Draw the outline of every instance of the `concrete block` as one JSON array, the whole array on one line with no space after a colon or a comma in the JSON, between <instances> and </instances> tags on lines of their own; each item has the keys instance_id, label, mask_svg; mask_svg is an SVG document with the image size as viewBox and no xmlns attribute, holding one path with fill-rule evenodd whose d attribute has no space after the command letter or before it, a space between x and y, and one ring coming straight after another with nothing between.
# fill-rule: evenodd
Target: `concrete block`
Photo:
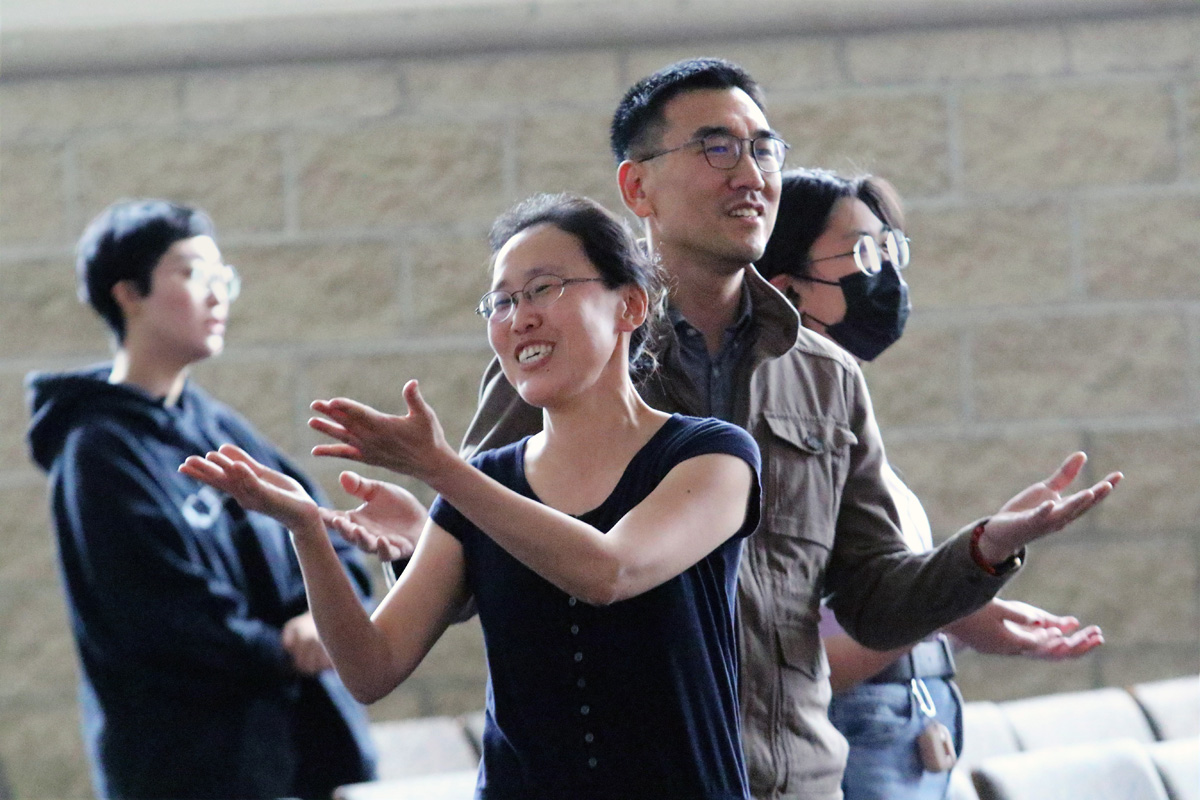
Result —
<instances>
[{"instance_id":1,"label":"concrete block","mask_svg":"<svg viewBox=\"0 0 1200 800\"><path fill-rule=\"evenodd\" d=\"M0 490L0 498L3 502L0 512L0 585L14 588L14 594L9 596L9 602L24 604L28 602L14 587L31 582L52 589L56 598L60 593L57 566L57 544L50 517L48 492L44 481L36 477ZM47 615L61 614L61 603L56 602L46 609L35 609L34 613L40 620ZM57 624L57 630L65 632L64 624ZM5 661L0 657L0 669Z\"/></svg>"},{"instance_id":2,"label":"concrete block","mask_svg":"<svg viewBox=\"0 0 1200 800\"><path fill-rule=\"evenodd\" d=\"M3 130L5 139L54 137L74 132L113 129L143 132L148 129L168 129L181 122L180 83L178 75L170 73L145 75L113 75L73 78L45 78L10 81L0 86L0 105L4 110Z\"/></svg>"},{"instance_id":3,"label":"concrete block","mask_svg":"<svg viewBox=\"0 0 1200 800\"><path fill-rule=\"evenodd\" d=\"M1102 649L1100 662L1102 684L1110 686L1129 686L1141 682L1154 681L1189 675L1194 677L1197 672L1197 656L1195 639L1183 635L1178 643L1160 645L1137 643L1126 644L1120 641L1115 648L1107 644Z\"/></svg>"},{"instance_id":4,"label":"concrete block","mask_svg":"<svg viewBox=\"0 0 1200 800\"><path fill-rule=\"evenodd\" d=\"M884 433L889 459L920 499L930 519L935 541L941 541L973 521L996 512L1004 502L1031 484L1049 477L1067 455L1081 447L1081 437L1070 433L980 438L944 438L933 435L889 436L886 427Z\"/></svg>"},{"instance_id":5,"label":"concrete block","mask_svg":"<svg viewBox=\"0 0 1200 800\"><path fill-rule=\"evenodd\" d=\"M159 197L200 206L212 216L219 233L277 230L283 227L283 154L277 136L269 134L216 134L206 137L172 133L161 136L127 136L97 139L79 146L79 201L89 218L117 199L128 197Z\"/></svg>"},{"instance_id":6,"label":"concrete block","mask_svg":"<svg viewBox=\"0 0 1200 800\"><path fill-rule=\"evenodd\" d=\"M1057 28L1049 26L1007 27L898 31L847 38L846 58L851 79L857 83L880 84L911 83L955 83L1002 78L1030 78L1061 75L1067 72L1068 56L1065 39Z\"/></svg>"},{"instance_id":7,"label":"concrete block","mask_svg":"<svg viewBox=\"0 0 1200 800\"><path fill-rule=\"evenodd\" d=\"M439 238L414 241L405 246L405 256L411 275L409 296L404 300L411 313L411 330L417 335L463 334L471 336L482 342L486 340L486 322L474 312L480 298L490 287L490 275L487 269L490 254L485 231L462 236L445 235Z\"/></svg>"},{"instance_id":8,"label":"concrete block","mask_svg":"<svg viewBox=\"0 0 1200 800\"><path fill-rule=\"evenodd\" d=\"M1166 84L1149 81L1046 86L1042 88L981 89L964 93L959 106L964 183L968 191L978 193L1163 182L1173 180L1178 172L1173 137L1173 102Z\"/></svg>"},{"instance_id":9,"label":"concrete block","mask_svg":"<svg viewBox=\"0 0 1200 800\"><path fill-rule=\"evenodd\" d=\"M923 328L910 324L902 338L875 361L864 365L874 407L886 440L890 426L950 424L958 420L962 413L962 394L964 377L961 373L961 336L956 330Z\"/></svg>"},{"instance_id":10,"label":"concrete block","mask_svg":"<svg viewBox=\"0 0 1200 800\"><path fill-rule=\"evenodd\" d=\"M535 193L567 191L588 196L613 210L621 210L622 203L617 186L616 171L608 142L609 115L590 113L584 114L551 112L520 120L516 126L517 192L521 198Z\"/></svg>"},{"instance_id":11,"label":"concrete block","mask_svg":"<svg viewBox=\"0 0 1200 800\"><path fill-rule=\"evenodd\" d=\"M0 296L0 351L10 357L70 353L96 356L98 360L108 354L108 329L90 307L82 304L77 300L73 263L69 255L61 259L0 262L0 282L6 289Z\"/></svg>"},{"instance_id":12,"label":"concrete block","mask_svg":"<svg viewBox=\"0 0 1200 800\"><path fill-rule=\"evenodd\" d=\"M1185 85L1183 91L1183 141L1181 146L1183 154L1185 176L1192 179L1200 178L1200 81L1193 81Z\"/></svg>"},{"instance_id":13,"label":"concrete block","mask_svg":"<svg viewBox=\"0 0 1200 800\"><path fill-rule=\"evenodd\" d=\"M576 50L572 52L487 55L440 59L413 60L403 65L408 97L417 109L452 109L456 115L474 115L500 112L506 115L515 108L526 109L538 107L614 108L625 87L619 82L617 57L611 52L604 50Z\"/></svg>"},{"instance_id":14,"label":"concrete block","mask_svg":"<svg viewBox=\"0 0 1200 800\"><path fill-rule=\"evenodd\" d=\"M787 163L794 166L818 166L849 173L874 172L886 176L907 197L942 193L950 187L950 173L947 108L941 96L926 93L863 92L850 95L831 95L819 101L803 102L779 102L772 106L769 121L792 146Z\"/></svg>"},{"instance_id":15,"label":"concrete block","mask_svg":"<svg viewBox=\"0 0 1200 800\"><path fill-rule=\"evenodd\" d=\"M623 84L627 86L676 61L696 57L719 57L734 61L750 73L764 91L769 113L774 107L777 99L816 88L835 86L845 81L838 57L839 46L836 39L819 37L784 37L767 39L738 39L674 46L631 49L626 59Z\"/></svg>"},{"instance_id":16,"label":"concrete block","mask_svg":"<svg viewBox=\"0 0 1200 800\"><path fill-rule=\"evenodd\" d=\"M315 359L305 367L304 385L313 398L350 397L387 413L405 414L406 406L401 393L406 381L416 378L420 381L422 395L438 415L449 442L459 443L476 408L480 377L492 354L483 347L475 352L425 350L376 356L347 356ZM315 443L326 440L313 432L311 442Z\"/></svg>"},{"instance_id":17,"label":"concrete block","mask_svg":"<svg viewBox=\"0 0 1200 800\"><path fill-rule=\"evenodd\" d=\"M237 354L229 354L200 364L193 374L198 383L213 396L229 405L248 419L259 431L284 452L295 455L300 448L300 442L308 414L296 392L298 367L291 359L251 357L242 357Z\"/></svg>"},{"instance_id":18,"label":"concrete block","mask_svg":"<svg viewBox=\"0 0 1200 800\"><path fill-rule=\"evenodd\" d=\"M1006 594L1063 613L1069 613L1090 624L1100 625L1109 642L1132 645L1167 644L1180 641L1182 632L1195 632L1200 621L1197 605L1197 589L1200 579L1194 544L1180 539L1149 536L1127 536L1120 542L1079 535L1069 544L1057 544L1057 537L1031 546L1027 563Z\"/></svg>"},{"instance_id":19,"label":"concrete block","mask_svg":"<svg viewBox=\"0 0 1200 800\"><path fill-rule=\"evenodd\" d=\"M35 144L21 145L0 145L0 172L5 188L0 195L0 238L7 244L43 242L64 242L70 239L66 229L65 208L64 157L62 147Z\"/></svg>"},{"instance_id":20,"label":"concrete block","mask_svg":"<svg viewBox=\"0 0 1200 800\"><path fill-rule=\"evenodd\" d=\"M1129 531L1131 536L1141 532L1161 530L1192 531L1200 538L1200 493L1193 491L1195 476L1200 475L1200 427L1192 423L1159 429L1135 430L1096 433L1091 438L1092 474L1097 481L1110 470L1121 470L1126 477L1103 510L1106 526L1113 529Z\"/></svg>"},{"instance_id":21,"label":"concrete block","mask_svg":"<svg viewBox=\"0 0 1200 800\"><path fill-rule=\"evenodd\" d=\"M1200 300L1200 262L1188 255L1200 251L1200 194L1096 201L1086 205L1083 213L1084 263L1088 294L1093 297L1114 300Z\"/></svg>"},{"instance_id":22,"label":"concrete block","mask_svg":"<svg viewBox=\"0 0 1200 800\"><path fill-rule=\"evenodd\" d=\"M73 691L63 690L57 698L42 698L40 702L0 705L0 755L13 788L15 798L82 798L93 797L87 763L84 753Z\"/></svg>"},{"instance_id":23,"label":"concrete block","mask_svg":"<svg viewBox=\"0 0 1200 800\"><path fill-rule=\"evenodd\" d=\"M399 70L387 61L361 63L307 64L198 71L183 77L183 110L188 119L203 122L231 121L240 124L265 124L302 122L306 120L339 120L378 117L395 112L401 106Z\"/></svg>"},{"instance_id":24,"label":"concrete block","mask_svg":"<svg viewBox=\"0 0 1200 800\"><path fill-rule=\"evenodd\" d=\"M41 576L40 581L30 576L18 581L7 581L0 596L0 676L4 679L0 693L4 705L23 698L74 698L78 669L74 644L68 625L64 595L56 574Z\"/></svg>"},{"instance_id":25,"label":"concrete block","mask_svg":"<svg viewBox=\"0 0 1200 800\"><path fill-rule=\"evenodd\" d=\"M966 701L986 701L999 702L1061 692L1079 691L1096 688L1094 675L1099 657L1095 652L1079 659L1063 662L1045 662L1022 658L983 655L972 651L962 651L955 654L957 672L956 680ZM1004 596L1016 599L1025 599L1017 593L1006 589ZM1070 609L1046 609L1066 613L1075 613Z\"/></svg>"},{"instance_id":26,"label":"concrete block","mask_svg":"<svg viewBox=\"0 0 1200 800\"><path fill-rule=\"evenodd\" d=\"M506 206L501 167L501 142L494 125L450 124L443 122L416 122L376 127L344 133L299 137L299 206L302 225L307 228L358 228L433 225L447 219L488 222Z\"/></svg>"},{"instance_id":27,"label":"concrete block","mask_svg":"<svg viewBox=\"0 0 1200 800\"><path fill-rule=\"evenodd\" d=\"M309 244L294 244L240 249L226 253L226 257L238 266L243 278L243 293L232 308L229 335L231 342L262 344L350 341L394 336L402 319L398 257L390 244L381 242L350 241Z\"/></svg>"},{"instance_id":28,"label":"concrete block","mask_svg":"<svg viewBox=\"0 0 1200 800\"><path fill-rule=\"evenodd\" d=\"M1080 74L1097 73L1127 74L1134 71L1193 70L1200 66L1200 14L1194 12L1127 19L1118 19L1072 23L1064 26L1073 71Z\"/></svg>"},{"instance_id":29,"label":"concrete block","mask_svg":"<svg viewBox=\"0 0 1200 800\"><path fill-rule=\"evenodd\" d=\"M1183 319L1174 316L1150 318L1143 314L1109 314L1098 316L1060 316L979 324L971 347L974 376L974 405L980 420L1004 420L1078 418L1186 413L1192 409L1187 379L1178 366L1188 358L1187 335Z\"/></svg>"},{"instance_id":30,"label":"concrete block","mask_svg":"<svg viewBox=\"0 0 1200 800\"><path fill-rule=\"evenodd\" d=\"M1071 236L1066 208L1060 203L1046 202L1019 205L987 203L962 207L915 211L908 216L908 234L912 239L913 263L904 276L910 285L916 315L927 309L940 309L1039 304L1065 300L1071 295Z\"/></svg>"}]
</instances>

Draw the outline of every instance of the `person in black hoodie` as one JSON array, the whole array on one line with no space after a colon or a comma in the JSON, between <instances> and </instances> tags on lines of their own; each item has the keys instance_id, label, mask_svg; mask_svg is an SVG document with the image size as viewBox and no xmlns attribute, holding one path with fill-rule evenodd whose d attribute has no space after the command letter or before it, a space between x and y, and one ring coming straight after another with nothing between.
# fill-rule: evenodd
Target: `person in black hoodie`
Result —
<instances>
[{"instance_id":1,"label":"person in black hoodie","mask_svg":"<svg viewBox=\"0 0 1200 800\"><path fill-rule=\"evenodd\" d=\"M117 339L114 362L59 374L31 374L27 380L32 419L27 441L34 461L48 473L62 578L81 664L80 702L83 732L98 798L327 798L336 785L373 779L376 768L365 713L338 679L315 631L297 560L284 526L264 515L246 511L208 486L176 471L184 459L232 441L316 493L320 490L241 417L187 380L189 367L222 351L229 306L240 290L236 271L223 262L206 213L160 200L118 202L101 213L84 232L76 250L79 293L103 318ZM370 593L369 577L356 550L332 534L339 557L364 605Z\"/></svg>"}]
</instances>

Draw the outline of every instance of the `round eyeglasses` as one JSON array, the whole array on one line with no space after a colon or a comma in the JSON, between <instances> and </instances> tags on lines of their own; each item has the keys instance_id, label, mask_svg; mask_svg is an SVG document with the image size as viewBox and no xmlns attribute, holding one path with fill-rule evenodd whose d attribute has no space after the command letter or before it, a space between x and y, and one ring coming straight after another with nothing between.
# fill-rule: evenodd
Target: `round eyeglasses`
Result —
<instances>
[{"instance_id":1,"label":"round eyeglasses","mask_svg":"<svg viewBox=\"0 0 1200 800\"><path fill-rule=\"evenodd\" d=\"M759 170L765 173L780 172L783 168L786 154L790 147L782 138L774 135L763 135L752 138L742 138L726 133L712 133L688 141L676 147L658 151L638 159L639 164L700 143L706 162L713 168L725 170L734 169L741 160L744 143L750 143L749 151Z\"/></svg>"},{"instance_id":2,"label":"round eyeglasses","mask_svg":"<svg viewBox=\"0 0 1200 800\"><path fill-rule=\"evenodd\" d=\"M191 266L187 268L185 281L189 291L198 296L206 296L218 286L224 289L227 301L231 303L239 297L241 288L241 278L234 265L222 264L217 266L207 267Z\"/></svg>"},{"instance_id":3,"label":"round eyeglasses","mask_svg":"<svg viewBox=\"0 0 1200 800\"><path fill-rule=\"evenodd\" d=\"M499 290L488 292L481 298L475 312L490 322L502 322L511 317L519 301L518 297L523 297L532 306L542 308L550 306L562 296L569 285L592 282L602 282L604 278L563 278L553 275L541 275L530 279L521 290L510 292Z\"/></svg>"},{"instance_id":4,"label":"round eyeglasses","mask_svg":"<svg viewBox=\"0 0 1200 800\"><path fill-rule=\"evenodd\" d=\"M859 270L869 275L877 274L885 261L892 264L897 270L903 270L908 266L910 258L910 240L901 232L891 229L886 229L882 247L873 236L865 234L858 239L853 250L845 253L809 260L806 264L811 264L838 258L853 256Z\"/></svg>"}]
</instances>

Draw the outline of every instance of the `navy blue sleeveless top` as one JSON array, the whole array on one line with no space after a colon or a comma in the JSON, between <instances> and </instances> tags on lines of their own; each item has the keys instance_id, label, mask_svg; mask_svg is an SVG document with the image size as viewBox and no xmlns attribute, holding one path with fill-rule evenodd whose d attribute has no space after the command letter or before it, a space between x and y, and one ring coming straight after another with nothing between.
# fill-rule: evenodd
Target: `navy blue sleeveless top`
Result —
<instances>
[{"instance_id":1,"label":"navy blue sleeveless top","mask_svg":"<svg viewBox=\"0 0 1200 800\"><path fill-rule=\"evenodd\" d=\"M758 527L760 455L753 439L742 429L721 421L673 415L635 456L604 504L578 518L606 532L657 486L676 464L699 455L723 452L746 460L755 475L742 529L687 571L638 596L603 607L592 606L561 591L516 560L440 497L431 507L432 520L463 543L468 585L476 600L484 634L489 674L482 760L476 796L488 800L547 798L741 799L749 796L741 743L737 683L738 668L735 623L735 586L742 540ZM537 499L524 477L525 440L474 457L472 464L521 495Z\"/></svg>"}]
</instances>

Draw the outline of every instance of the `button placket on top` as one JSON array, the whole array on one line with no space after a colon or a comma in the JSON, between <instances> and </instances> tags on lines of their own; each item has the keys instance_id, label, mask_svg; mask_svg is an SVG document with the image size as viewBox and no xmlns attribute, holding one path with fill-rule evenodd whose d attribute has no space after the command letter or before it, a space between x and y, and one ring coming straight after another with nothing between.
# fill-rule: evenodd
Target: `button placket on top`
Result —
<instances>
[{"instance_id":1,"label":"button placket on top","mask_svg":"<svg viewBox=\"0 0 1200 800\"><path fill-rule=\"evenodd\" d=\"M587 662L580 635L583 628L578 598L572 596L568 598L568 630L570 637L570 645L572 671L578 691L578 704L577 711L588 769L595 769L599 762L594 750L595 736L589 723L592 711L586 666Z\"/></svg>"}]
</instances>

